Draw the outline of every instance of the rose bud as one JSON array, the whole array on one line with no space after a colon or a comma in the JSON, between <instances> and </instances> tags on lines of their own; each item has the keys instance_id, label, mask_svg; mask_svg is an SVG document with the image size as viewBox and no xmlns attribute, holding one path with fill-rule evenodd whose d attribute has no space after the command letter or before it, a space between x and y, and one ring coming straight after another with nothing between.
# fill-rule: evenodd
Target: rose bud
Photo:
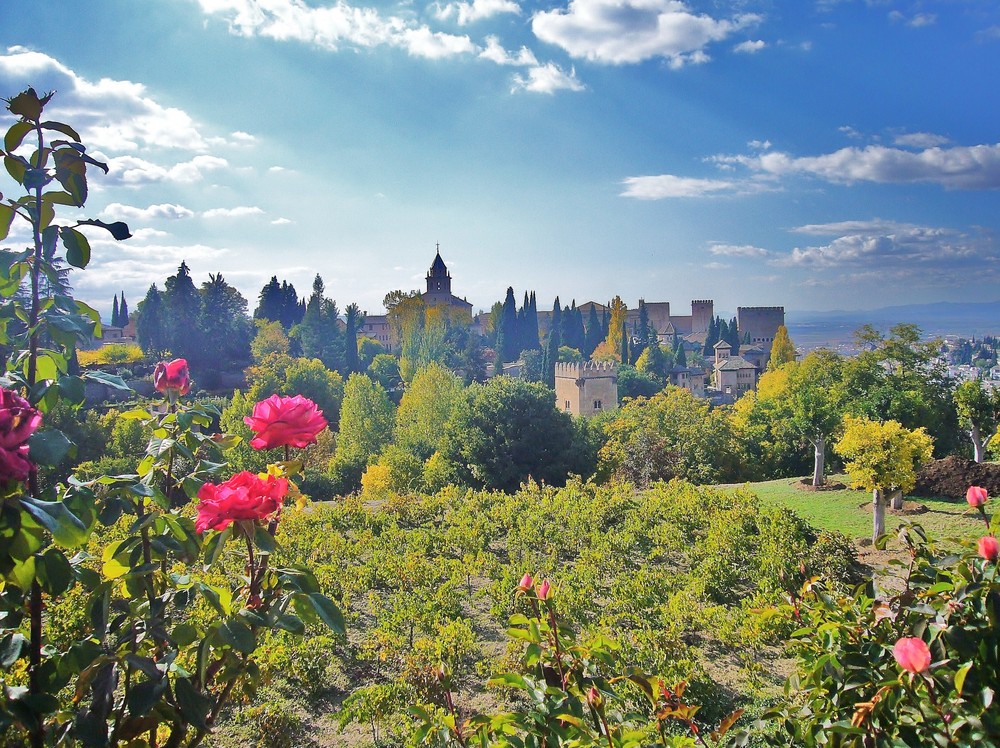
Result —
<instances>
[{"instance_id":1,"label":"rose bud","mask_svg":"<svg viewBox=\"0 0 1000 748\"><path fill-rule=\"evenodd\" d=\"M546 579L539 585L536 591L537 597L541 600L545 600L549 598L551 593L551 586L548 580Z\"/></svg>"},{"instance_id":2,"label":"rose bud","mask_svg":"<svg viewBox=\"0 0 1000 748\"><path fill-rule=\"evenodd\" d=\"M988 498L988 493L985 488L977 486L970 486L967 491L966 498L969 505L974 508L982 508L985 504Z\"/></svg>"},{"instance_id":3,"label":"rose bud","mask_svg":"<svg viewBox=\"0 0 1000 748\"><path fill-rule=\"evenodd\" d=\"M928 646L922 639L914 637L903 637L898 640L893 648L893 655L898 664L905 670L911 673L918 674L925 672L931 664L931 656Z\"/></svg>"},{"instance_id":4,"label":"rose bud","mask_svg":"<svg viewBox=\"0 0 1000 748\"><path fill-rule=\"evenodd\" d=\"M518 585L517 590L525 592L531 588L533 584L533 579L530 573L525 573L521 579Z\"/></svg>"},{"instance_id":5,"label":"rose bud","mask_svg":"<svg viewBox=\"0 0 1000 748\"><path fill-rule=\"evenodd\" d=\"M978 542L978 552L981 557L990 562L996 562L1000 553L1000 543L995 536L989 535L980 538Z\"/></svg>"}]
</instances>

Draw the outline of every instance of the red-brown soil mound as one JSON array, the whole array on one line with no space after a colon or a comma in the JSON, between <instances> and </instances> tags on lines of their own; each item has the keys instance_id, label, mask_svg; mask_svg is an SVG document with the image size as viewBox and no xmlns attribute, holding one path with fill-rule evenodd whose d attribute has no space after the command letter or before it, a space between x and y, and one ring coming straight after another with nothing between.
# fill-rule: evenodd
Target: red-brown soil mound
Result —
<instances>
[{"instance_id":1,"label":"red-brown soil mound","mask_svg":"<svg viewBox=\"0 0 1000 748\"><path fill-rule=\"evenodd\" d=\"M923 466L918 475L917 482L912 494L920 496L935 497L939 496L957 499L963 499L969 486L974 485L985 487L991 496L1000 495L1000 464L992 463L978 463L956 456L950 456L943 459L931 461Z\"/></svg>"}]
</instances>

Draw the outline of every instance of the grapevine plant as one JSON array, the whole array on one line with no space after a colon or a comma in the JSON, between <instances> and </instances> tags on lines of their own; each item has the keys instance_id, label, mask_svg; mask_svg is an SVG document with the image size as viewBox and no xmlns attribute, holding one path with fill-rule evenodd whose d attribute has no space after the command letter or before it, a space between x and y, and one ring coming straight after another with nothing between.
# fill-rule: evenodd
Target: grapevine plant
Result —
<instances>
[{"instance_id":1,"label":"grapevine plant","mask_svg":"<svg viewBox=\"0 0 1000 748\"><path fill-rule=\"evenodd\" d=\"M262 474L239 473L226 480L225 452L237 439L211 432L220 415L216 408L186 401L192 377L183 358L157 365L153 383L163 400L121 415L141 422L149 434L148 446L134 473L49 485L41 480L39 469L58 464L75 446L62 432L45 426L46 414L59 403L82 406L87 380L127 390L122 379L98 372L75 372L75 346L100 333L99 313L71 295L64 264L83 271L90 261L91 247L85 231L105 231L118 241L130 237L125 223L76 218L57 223L56 206L82 209L87 199L87 166L109 171L106 165L91 157L72 126L43 117L52 96L28 89L6 101L16 120L7 131L1 152L6 171L22 194L0 197L0 240L7 238L13 225L28 226L28 248L0 253L0 341L10 352L0 384L0 666L3 680L0 726L6 745L106 745L195 746L204 739L235 692L253 690L258 672L253 656L264 630L281 630L301 635L309 622L343 632L343 617L307 567L280 568L269 564L283 503L298 494L292 479L302 470L290 451L311 444L327 422L306 398L272 398L259 404L247 422L256 435L251 445L258 449L284 448L284 458ZM82 601L83 616L71 639L50 635L46 609L69 594ZM242 568L242 573L224 575L222 568Z\"/></svg>"}]
</instances>

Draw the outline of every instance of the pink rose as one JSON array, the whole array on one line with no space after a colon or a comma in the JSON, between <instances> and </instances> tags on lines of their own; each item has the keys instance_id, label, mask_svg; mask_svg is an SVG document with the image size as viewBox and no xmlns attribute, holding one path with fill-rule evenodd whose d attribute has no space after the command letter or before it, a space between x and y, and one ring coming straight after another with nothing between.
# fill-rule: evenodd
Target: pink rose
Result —
<instances>
[{"instance_id":1,"label":"pink rose","mask_svg":"<svg viewBox=\"0 0 1000 748\"><path fill-rule=\"evenodd\" d=\"M990 562L996 562L1000 553L1000 544L995 536L989 535L980 538L978 542L978 552L981 557Z\"/></svg>"},{"instance_id":2,"label":"pink rose","mask_svg":"<svg viewBox=\"0 0 1000 748\"><path fill-rule=\"evenodd\" d=\"M251 416L244 418L244 422L257 434L249 443L256 449L271 449L283 446L302 448L315 443L318 435L327 425L327 421L314 402L300 395L286 397L275 394L255 405Z\"/></svg>"},{"instance_id":3,"label":"pink rose","mask_svg":"<svg viewBox=\"0 0 1000 748\"><path fill-rule=\"evenodd\" d=\"M200 533L208 529L223 530L233 521L263 519L277 512L288 489L288 480L270 475L262 478L252 472L242 471L220 485L205 483L198 492L199 504L197 508L196 529Z\"/></svg>"},{"instance_id":4,"label":"pink rose","mask_svg":"<svg viewBox=\"0 0 1000 748\"><path fill-rule=\"evenodd\" d=\"M984 506L988 498L988 493L985 488L977 486L970 486L967 491L966 498L969 505L974 508L980 508Z\"/></svg>"},{"instance_id":5,"label":"pink rose","mask_svg":"<svg viewBox=\"0 0 1000 748\"><path fill-rule=\"evenodd\" d=\"M188 364L185 359L180 358L169 362L159 362L154 369L153 378L153 383L156 390L165 394L174 393L174 397L188 394L191 384Z\"/></svg>"},{"instance_id":6,"label":"pink rose","mask_svg":"<svg viewBox=\"0 0 1000 748\"><path fill-rule=\"evenodd\" d=\"M0 480L13 480L22 481L26 480L33 466L28 457L28 440L41 424L43 415L24 398L11 390L0 388Z\"/></svg>"},{"instance_id":7,"label":"pink rose","mask_svg":"<svg viewBox=\"0 0 1000 748\"><path fill-rule=\"evenodd\" d=\"M894 658L901 667L911 673L918 674L925 672L929 668L931 661L931 656L928 646L922 639L914 637L903 637L898 640L893 648Z\"/></svg>"},{"instance_id":8,"label":"pink rose","mask_svg":"<svg viewBox=\"0 0 1000 748\"><path fill-rule=\"evenodd\" d=\"M530 573L525 573L521 579L519 584L517 588L520 591L525 592L531 588L533 584L533 579Z\"/></svg>"},{"instance_id":9,"label":"pink rose","mask_svg":"<svg viewBox=\"0 0 1000 748\"><path fill-rule=\"evenodd\" d=\"M539 585L536 591L537 597L541 600L545 600L550 597L551 591L551 586L548 580L546 579Z\"/></svg>"}]
</instances>

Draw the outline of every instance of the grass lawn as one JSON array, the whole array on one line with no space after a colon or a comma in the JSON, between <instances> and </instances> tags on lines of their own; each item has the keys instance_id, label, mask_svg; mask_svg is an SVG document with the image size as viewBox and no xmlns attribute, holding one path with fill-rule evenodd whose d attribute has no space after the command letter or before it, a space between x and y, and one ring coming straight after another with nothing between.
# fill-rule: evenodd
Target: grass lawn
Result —
<instances>
[{"instance_id":1,"label":"grass lawn","mask_svg":"<svg viewBox=\"0 0 1000 748\"><path fill-rule=\"evenodd\" d=\"M837 530L856 540L871 537L872 527L871 494L852 489L812 491L799 487L799 478L785 478L765 482L744 484L765 502L790 508L816 528ZM921 525L932 538L939 541L951 538L975 539L983 535L985 527L981 519L970 510L966 502L942 498L906 497L907 507L912 503L924 506L927 511L919 513L900 513L886 510L886 530L891 534L903 521ZM829 476L827 481L846 483L846 476ZM732 489L738 486L728 485L724 489Z\"/></svg>"}]
</instances>

